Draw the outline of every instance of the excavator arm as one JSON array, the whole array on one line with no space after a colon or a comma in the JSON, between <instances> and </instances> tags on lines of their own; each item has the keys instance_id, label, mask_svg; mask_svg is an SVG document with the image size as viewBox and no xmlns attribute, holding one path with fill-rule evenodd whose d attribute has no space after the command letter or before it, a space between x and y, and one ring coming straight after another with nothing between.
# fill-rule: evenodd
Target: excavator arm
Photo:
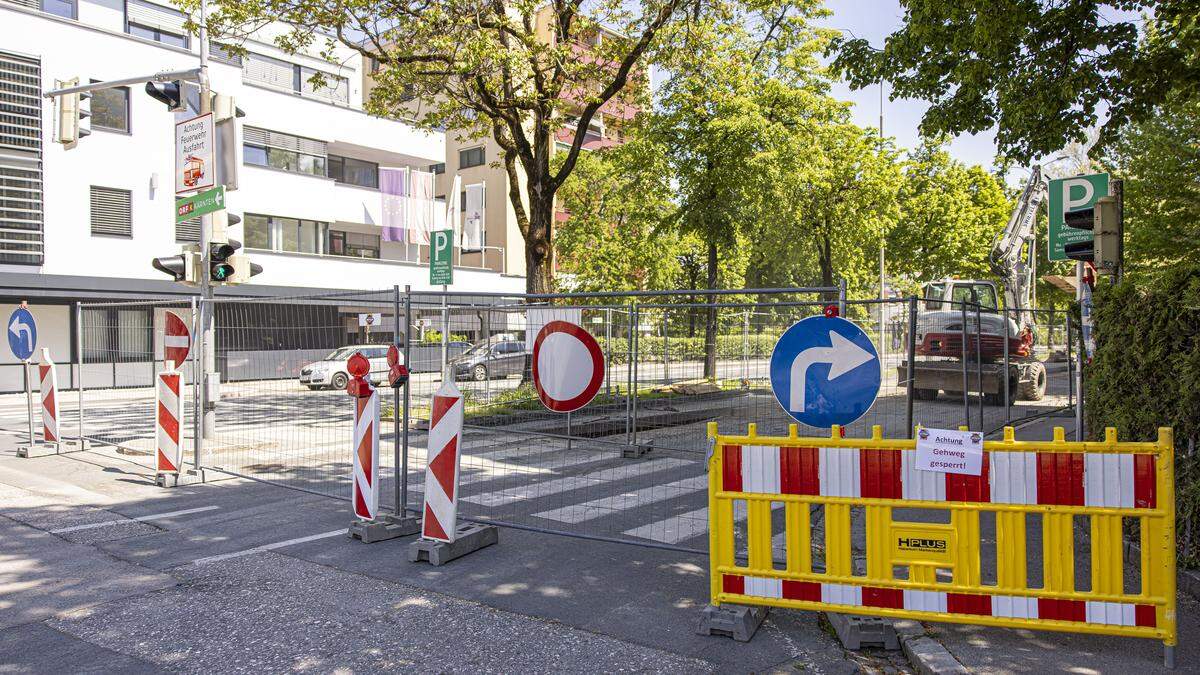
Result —
<instances>
[{"instance_id":1,"label":"excavator arm","mask_svg":"<svg viewBox=\"0 0 1200 675\"><path fill-rule=\"evenodd\" d=\"M1033 243L1034 230L1038 209L1047 196L1047 183L1039 167L1035 164L1005 228L995 240L989 256L989 263L993 274L1001 278L1004 284L1005 308L1015 311L1017 324L1023 329L1032 325L1029 309L1033 279L1031 260L1036 253ZM1026 252L1025 243L1030 244Z\"/></svg>"}]
</instances>

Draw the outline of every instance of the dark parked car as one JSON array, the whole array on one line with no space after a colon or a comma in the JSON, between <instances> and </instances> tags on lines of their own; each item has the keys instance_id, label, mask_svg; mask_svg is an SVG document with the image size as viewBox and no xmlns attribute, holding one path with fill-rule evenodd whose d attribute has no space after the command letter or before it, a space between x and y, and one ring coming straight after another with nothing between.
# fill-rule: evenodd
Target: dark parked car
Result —
<instances>
[{"instance_id":1,"label":"dark parked car","mask_svg":"<svg viewBox=\"0 0 1200 675\"><path fill-rule=\"evenodd\" d=\"M525 364L525 342L511 341L490 342L477 343L462 354L450 360L456 380L469 379L478 381L521 374Z\"/></svg>"}]
</instances>

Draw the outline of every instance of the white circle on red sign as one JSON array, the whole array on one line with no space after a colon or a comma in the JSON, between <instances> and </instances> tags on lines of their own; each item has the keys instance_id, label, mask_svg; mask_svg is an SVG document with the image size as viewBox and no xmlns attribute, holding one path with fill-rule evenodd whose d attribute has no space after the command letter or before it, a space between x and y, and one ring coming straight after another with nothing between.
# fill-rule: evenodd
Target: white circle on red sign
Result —
<instances>
[{"instance_id":1,"label":"white circle on red sign","mask_svg":"<svg viewBox=\"0 0 1200 675\"><path fill-rule=\"evenodd\" d=\"M164 357L166 361L173 363L176 369L185 362L190 351L190 332L187 326L179 316L173 312L167 311L165 318L164 341Z\"/></svg>"},{"instance_id":2,"label":"white circle on red sign","mask_svg":"<svg viewBox=\"0 0 1200 675\"><path fill-rule=\"evenodd\" d=\"M594 398L603 382L604 368L604 356L595 338L583 328L567 321L556 320L547 322L539 332L533 345L532 366L533 381L540 400L548 409L558 412L570 412L582 408Z\"/></svg>"}]
</instances>

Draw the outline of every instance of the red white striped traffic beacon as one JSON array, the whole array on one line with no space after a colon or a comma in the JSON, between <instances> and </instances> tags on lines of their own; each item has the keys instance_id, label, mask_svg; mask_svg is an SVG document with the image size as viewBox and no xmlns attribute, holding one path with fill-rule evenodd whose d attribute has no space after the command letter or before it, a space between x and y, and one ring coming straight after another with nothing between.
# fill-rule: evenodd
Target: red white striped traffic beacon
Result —
<instances>
[{"instance_id":1,"label":"red white striped traffic beacon","mask_svg":"<svg viewBox=\"0 0 1200 675\"><path fill-rule=\"evenodd\" d=\"M173 362L168 362L169 368L156 374L156 424L155 429L156 451L156 474L179 474L182 461L182 445L181 441L183 377L179 371L175 370Z\"/></svg>"},{"instance_id":2,"label":"red white striped traffic beacon","mask_svg":"<svg viewBox=\"0 0 1200 675\"><path fill-rule=\"evenodd\" d=\"M444 375L441 386L433 396L430 428L428 436L428 457L425 481L425 498L422 525L422 538L452 543L458 534L456 525L461 442L463 422L463 397L452 378Z\"/></svg>"},{"instance_id":3,"label":"red white striped traffic beacon","mask_svg":"<svg viewBox=\"0 0 1200 675\"><path fill-rule=\"evenodd\" d=\"M41 348L41 360L38 365L41 406L41 414L43 425L43 439L45 444L50 445L60 444L59 427L60 410L58 396L57 377L54 363L51 358L48 348Z\"/></svg>"},{"instance_id":4,"label":"red white striped traffic beacon","mask_svg":"<svg viewBox=\"0 0 1200 675\"><path fill-rule=\"evenodd\" d=\"M347 385L347 391L355 400L354 426L353 431L352 506L355 516L362 520L374 520L378 511L379 493L378 467L379 463L379 442L380 402L378 392L366 378L371 364L359 351L348 359L347 368L352 378Z\"/></svg>"}]
</instances>

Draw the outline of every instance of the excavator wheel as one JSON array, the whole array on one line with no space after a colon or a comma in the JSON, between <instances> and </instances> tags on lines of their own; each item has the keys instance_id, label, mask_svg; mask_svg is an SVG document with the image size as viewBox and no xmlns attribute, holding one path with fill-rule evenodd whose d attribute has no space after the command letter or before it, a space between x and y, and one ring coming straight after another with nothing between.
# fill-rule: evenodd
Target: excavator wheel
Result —
<instances>
[{"instance_id":1,"label":"excavator wheel","mask_svg":"<svg viewBox=\"0 0 1200 675\"><path fill-rule=\"evenodd\" d=\"M926 401L936 400L939 394L939 389L933 389L915 388L913 394L916 399Z\"/></svg>"},{"instance_id":2,"label":"excavator wheel","mask_svg":"<svg viewBox=\"0 0 1200 675\"><path fill-rule=\"evenodd\" d=\"M1020 382L1018 389L1018 400L1041 401L1045 395L1047 383L1047 375L1045 367L1043 363L1035 361L1030 364L1030 369L1028 378Z\"/></svg>"}]
</instances>

